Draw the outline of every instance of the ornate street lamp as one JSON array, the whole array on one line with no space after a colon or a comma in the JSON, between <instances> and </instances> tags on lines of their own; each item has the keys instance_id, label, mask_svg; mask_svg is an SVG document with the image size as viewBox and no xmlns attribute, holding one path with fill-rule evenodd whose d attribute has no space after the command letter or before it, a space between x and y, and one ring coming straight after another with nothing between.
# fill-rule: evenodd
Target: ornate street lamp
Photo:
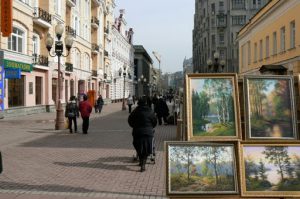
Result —
<instances>
[{"instance_id":1,"label":"ornate street lamp","mask_svg":"<svg viewBox=\"0 0 300 199\"><path fill-rule=\"evenodd\" d=\"M210 72L214 73L223 72L224 67L226 62L224 61L226 60L219 60L220 56L218 52L215 52L214 55L214 61L213 61L210 59L207 60L208 70L209 68Z\"/></svg>"},{"instance_id":2,"label":"ornate street lamp","mask_svg":"<svg viewBox=\"0 0 300 199\"><path fill-rule=\"evenodd\" d=\"M123 95L122 106L122 110L126 110L125 101L125 83L126 73L127 75L126 71L127 67L125 63L123 66L123 76L124 80L123 87ZM122 73L122 70L120 67L119 73L120 77Z\"/></svg>"},{"instance_id":3,"label":"ornate street lamp","mask_svg":"<svg viewBox=\"0 0 300 199\"><path fill-rule=\"evenodd\" d=\"M64 27L63 24L57 24L55 28L56 38L57 36L57 41L55 41L55 47L54 54L51 54L51 49L53 45L54 41L55 40L51 37L50 33L47 34L46 41L45 40L47 50L49 51L49 55L52 57L58 56L58 101L56 104L56 119L55 128L56 130L60 130L64 129L64 113L63 115L64 110L62 109L61 100L61 77L62 79L61 69L60 56L66 57L69 55L73 42L73 37L69 35L65 37L65 46L67 50L67 54L63 56L63 47L64 49L63 43L61 40L62 35L64 31Z\"/></svg>"}]
</instances>

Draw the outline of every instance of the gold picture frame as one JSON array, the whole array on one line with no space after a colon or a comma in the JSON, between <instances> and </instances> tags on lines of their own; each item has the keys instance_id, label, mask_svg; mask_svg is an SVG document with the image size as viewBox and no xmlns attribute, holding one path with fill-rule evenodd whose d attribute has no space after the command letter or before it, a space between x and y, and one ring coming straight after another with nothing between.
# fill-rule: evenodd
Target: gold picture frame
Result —
<instances>
[{"instance_id":1,"label":"gold picture frame","mask_svg":"<svg viewBox=\"0 0 300 199\"><path fill-rule=\"evenodd\" d=\"M170 141L165 142L166 160L166 192L169 197L192 197L203 196L220 198L221 197L236 197L240 192L238 172L239 170L239 159L237 142L231 141L224 142L218 141L212 142L202 141L204 142L178 141Z\"/></svg>"},{"instance_id":2,"label":"gold picture frame","mask_svg":"<svg viewBox=\"0 0 300 199\"><path fill-rule=\"evenodd\" d=\"M188 140L237 140L241 138L241 129L240 114L238 93L237 74L233 73L227 73L225 74L188 74L186 77L186 100L187 122L187 130L186 135Z\"/></svg>"},{"instance_id":3,"label":"gold picture frame","mask_svg":"<svg viewBox=\"0 0 300 199\"><path fill-rule=\"evenodd\" d=\"M300 148L300 144L278 144L274 143L262 144L263 143L256 144L248 142L239 145L240 163L241 191L242 198L243 197L300 197L300 154L299 156Z\"/></svg>"}]
</instances>

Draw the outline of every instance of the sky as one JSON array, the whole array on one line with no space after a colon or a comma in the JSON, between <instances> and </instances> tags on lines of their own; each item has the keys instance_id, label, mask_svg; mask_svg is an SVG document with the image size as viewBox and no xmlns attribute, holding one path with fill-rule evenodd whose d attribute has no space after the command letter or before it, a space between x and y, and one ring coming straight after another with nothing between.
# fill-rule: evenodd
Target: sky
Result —
<instances>
[{"instance_id":1,"label":"sky","mask_svg":"<svg viewBox=\"0 0 300 199\"><path fill-rule=\"evenodd\" d=\"M163 73L170 72L182 71L183 59L192 57L192 37L194 8L195 0L116 0L115 17L118 17L120 9L125 9L125 19L127 23L127 28L132 27L134 31L133 42L134 45L143 45L153 60L155 68L159 68L159 64L151 52L155 51L161 55L161 69Z\"/></svg>"}]
</instances>

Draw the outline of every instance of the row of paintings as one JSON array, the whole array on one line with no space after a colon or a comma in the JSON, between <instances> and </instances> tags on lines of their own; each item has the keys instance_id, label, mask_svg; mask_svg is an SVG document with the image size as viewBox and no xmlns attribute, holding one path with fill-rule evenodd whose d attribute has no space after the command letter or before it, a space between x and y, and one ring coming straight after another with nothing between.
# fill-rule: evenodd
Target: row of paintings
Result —
<instances>
[{"instance_id":1,"label":"row of paintings","mask_svg":"<svg viewBox=\"0 0 300 199\"><path fill-rule=\"evenodd\" d=\"M237 78L237 74L189 74L186 79L187 91L187 133L188 140L219 139L241 139L241 127ZM246 135L244 137L248 140L258 139L279 140L294 140L298 139L296 127L296 122L293 87L293 80L292 76L276 76L244 76L244 90Z\"/></svg>"},{"instance_id":2,"label":"row of paintings","mask_svg":"<svg viewBox=\"0 0 300 199\"><path fill-rule=\"evenodd\" d=\"M171 196L221 194L236 195L240 193L242 196L255 197L292 197L299 196L300 192L300 144L255 144L251 143L245 144L230 142L223 143L219 142L186 142L166 142L167 160L167 194Z\"/></svg>"}]
</instances>

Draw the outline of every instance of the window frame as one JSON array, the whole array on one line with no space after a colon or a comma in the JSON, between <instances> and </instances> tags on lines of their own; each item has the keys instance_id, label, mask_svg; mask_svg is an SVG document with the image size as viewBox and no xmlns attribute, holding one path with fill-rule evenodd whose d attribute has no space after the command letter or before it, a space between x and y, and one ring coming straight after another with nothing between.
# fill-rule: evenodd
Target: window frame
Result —
<instances>
[{"instance_id":1,"label":"window frame","mask_svg":"<svg viewBox=\"0 0 300 199\"><path fill-rule=\"evenodd\" d=\"M19 53L26 54L27 50L27 31L24 27L14 24L13 25L13 31L14 29L14 28L22 32L22 36L21 36L16 33L12 32L10 36L7 41L7 48L10 52L11 51ZM13 50L13 45L12 38L13 36L17 38L16 41L16 50ZM22 43L22 48L21 52L17 49L19 49L19 38L23 39L22 40L21 45ZM10 45L9 42L10 38L11 40Z\"/></svg>"}]
</instances>

